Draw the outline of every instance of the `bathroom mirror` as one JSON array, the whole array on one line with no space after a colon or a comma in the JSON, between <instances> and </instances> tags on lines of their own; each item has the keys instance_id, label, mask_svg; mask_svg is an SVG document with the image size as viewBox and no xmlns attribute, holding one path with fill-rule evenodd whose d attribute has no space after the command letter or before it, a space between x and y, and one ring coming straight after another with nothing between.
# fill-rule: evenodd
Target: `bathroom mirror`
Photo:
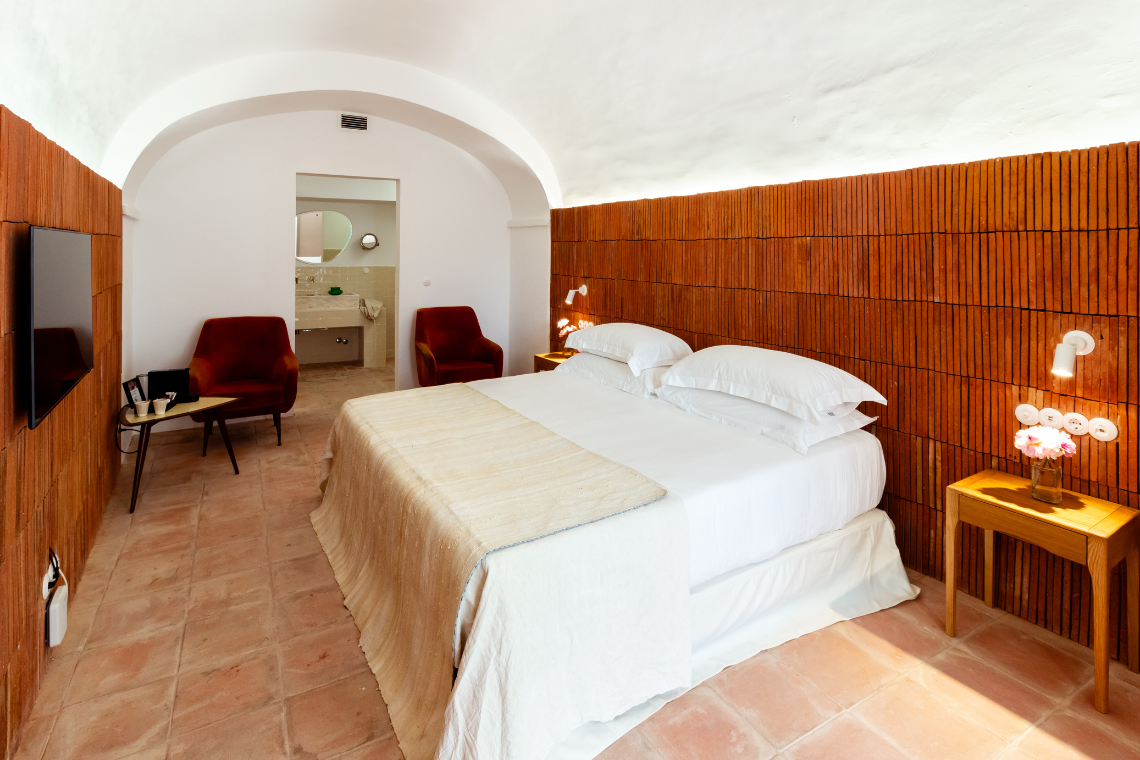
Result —
<instances>
[{"instance_id":1,"label":"bathroom mirror","mask_svg":"<svg viewBox=\"0 0 1140 760\"><path fill-rule=\"evenodd\" d=\"M302 262L313 264L330 262L346 248L352 237L352 225L348 217L336 211L313 211L296 215L296 259Z\"/></svg>"},{"instance_id":2,"label":"bathroom mirror","mask_svg":"<svg viewBox=\"0 0 1140 760\"><path fill-rule=\"evenodd\" d=\"M378 239L373 233L367 233L362 236L360 243L361 247L367 250L371 250L378 246Z\"/></svg>"}]
</instances>

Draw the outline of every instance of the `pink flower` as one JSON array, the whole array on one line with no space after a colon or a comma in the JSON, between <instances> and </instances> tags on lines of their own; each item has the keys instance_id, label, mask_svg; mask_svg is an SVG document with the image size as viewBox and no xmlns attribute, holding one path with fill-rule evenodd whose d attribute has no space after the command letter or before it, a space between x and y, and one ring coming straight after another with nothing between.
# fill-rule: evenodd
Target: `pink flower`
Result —
<instances>
[{"instance_id":1,"label":"pink flower","mask_svg":"<svg viewBox=\"0 0 1140 760\"><path fill-rule=\"evenodd\" d=\"M1076 452L1076 447L1067 431L1045 426L1037 426L1021 430L1016 433L1014 443L1016 448L1027 456L1040 459L1055 459L1061 456L1071 457Z\"/></svg>"}]
</instances>

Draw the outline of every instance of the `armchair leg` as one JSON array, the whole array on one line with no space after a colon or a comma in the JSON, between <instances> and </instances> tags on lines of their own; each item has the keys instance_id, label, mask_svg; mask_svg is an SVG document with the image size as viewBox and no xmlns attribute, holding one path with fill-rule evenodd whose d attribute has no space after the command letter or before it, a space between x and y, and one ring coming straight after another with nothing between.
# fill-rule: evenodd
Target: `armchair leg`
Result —
<instances>
[{"instance_id":1,"label":"armchair leg","mask_svg":"<svg viewBox=\"0 0 1140 760\"><path fill-rule=\"evenodd\" d=\"M213 424L213 420L207 420L204 424L203 428L204 432L203 437L203 443L202 456L206 457L209 437L212 433Z\"/></svg>"},{"instance_id":2,"label":"armchair leg","mask_svg":"<svg viewBox=\"0 0 1140 760\"><path fill-rule=\"evenodd\" d=\"M273 419L274 425L276 429L277 435L277 445L280 447L282 443L281 438L281 417L280 413L273 413Z\"/></svg>"}]
</instances>

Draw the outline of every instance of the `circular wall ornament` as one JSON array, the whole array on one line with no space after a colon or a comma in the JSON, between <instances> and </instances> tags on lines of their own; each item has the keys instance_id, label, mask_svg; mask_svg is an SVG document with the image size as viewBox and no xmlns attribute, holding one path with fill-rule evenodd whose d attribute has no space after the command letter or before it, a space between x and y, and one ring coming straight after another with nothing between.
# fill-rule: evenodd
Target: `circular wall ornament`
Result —
<instances>
[{"instance_id":1,"label":"circular wall ornament","mask_svg":"<svg viewBox=\"0 0 1140 760\"><path fill-rule=\"evenodd\" d=\"M1039 420L1039 412L1037 408L1030 404L1019 404L1015 410L1015 416L1023 425L1036 425Z\"/></svg>"},{"instance_id":2,"label":"circular wall ornament","mask_svg":"<svg viewBox=\"0 0 1140 760\"><path fill-rule=\"evenodd\" d=\"M378 246L378 239L373 233L365 233L360 240L360 246L366 250L372 250Z\"/></svg>"}]
</instances>

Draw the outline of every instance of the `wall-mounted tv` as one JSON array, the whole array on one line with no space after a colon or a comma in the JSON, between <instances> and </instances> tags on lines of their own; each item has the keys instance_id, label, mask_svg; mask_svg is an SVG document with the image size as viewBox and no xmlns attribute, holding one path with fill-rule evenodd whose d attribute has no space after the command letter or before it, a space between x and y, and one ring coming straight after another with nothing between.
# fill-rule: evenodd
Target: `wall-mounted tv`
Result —
<instances>
[{"instance_id":1,"label":"wall-mounted tv","mask_svg":"<svg viewBox=\"0 0 1140 760\"><path fill-rule=\"evenodd\" d=\"M31 370L30 396L28 408L28 425L35 428L93 367L92 243L90 234L32 226L30 230L30 284L28 298L30 330L28 365Z\"/></svg>"}]
</instances>

